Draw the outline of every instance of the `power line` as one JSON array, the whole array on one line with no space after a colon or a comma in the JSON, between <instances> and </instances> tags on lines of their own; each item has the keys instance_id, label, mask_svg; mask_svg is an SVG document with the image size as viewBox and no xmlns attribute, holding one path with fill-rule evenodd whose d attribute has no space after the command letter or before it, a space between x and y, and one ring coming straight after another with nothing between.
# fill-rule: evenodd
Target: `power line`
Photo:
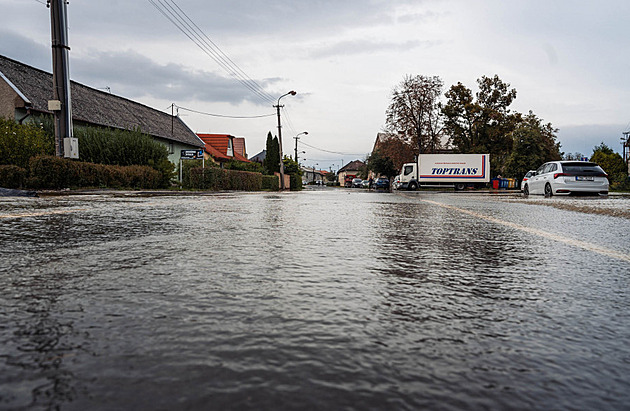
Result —
<instances>
[{"instance_id":1,"label":"power line","mask_svg":"<svg viewBox=\"0 0 630 411\"><path fill-rule=\"evenodd\" d=\"M360 156L365 154L366 153L361 154L353 153L345 153L332 151L319 148L303 142L300 142L300 144L302 144L313 149L314 149L325 152L340 155L349 156L353 156L355 155Z\"/></svg>"},{"instance_id":2,"label":"power line","mask_svg":"<svg viewBox=\"0 0 630 411\"><path fill-rule=\"evenodd\" d=\"M183 11L173 0L170 0L172 4L168 3L169 0L148 0L158 11L174 25L206 54L210 57L224 70L231 76L256 95L262 101L266 103L272 103L276 101L255 81L248 76L214 43L209 38Z\"/></svg>"},{"instance_id":3,"label":"power line","mask_svg":"<svg viewBox=\"0 0 630 411\"><path fill-rule=\"evenodd\" d=\"M275 116L277 113L272 113L263 115L249 116L235 116L216 114L204 112L186 108L178 105L174 105L174 107L186 111L198 114L221 118L244 119L251 119L268 117Z\"/></svg>"}]
</instances>

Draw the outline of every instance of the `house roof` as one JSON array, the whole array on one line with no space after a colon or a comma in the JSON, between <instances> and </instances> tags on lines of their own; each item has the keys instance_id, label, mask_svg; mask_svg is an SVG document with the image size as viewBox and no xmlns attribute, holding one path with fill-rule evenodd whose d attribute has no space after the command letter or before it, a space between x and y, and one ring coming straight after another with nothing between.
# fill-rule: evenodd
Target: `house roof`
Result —
<instances>
[{"instance_id":1,"label":"house roof","mask_svg":"<svg viewBox=\"0 0 630 411\"><path fill-rule=\"evenodd\" d=\"M213 134L201 133L197 136L205 143L206 151L216 159L225 161L233 159L245 162L250 162L247 158L240 154L234 147L234 141L235 137L227 134ZM232 138L233 156L228 155L227 151L230 139ZM244 140L243 142L243 148L244 146Z\"/></svg>"},{"instance_id":2,"label":"house roof","mask_svg":"<svg viewBox=\"0 0 630 411\"><path fill-rule=\"evenodd\" d=\"M234 137L233 140L234 152L239 154L244 157L246 157L247 156L246 151L245 138L241 137Z\"/></svg>"},{"instance_id":3,"label":"house roof","mask_svg":"<svg viewBox=\"0 0 630 411\"><path fill-rule=\"evenodd\" d=\"M250 157L250 161L253 161L261 163L265 160L266 156L266 150L262 150L262 151L254 156Z\"/></svg>"},{"instance_id":4,"label":"house roof","mask_svg":"<svg viewBox=\"0 0 630 411\"><path fill-rule=\"evenodd\" d=\"M352 171L359 171L362 166L366 166L364 162L359 160L355 160L347 164L339 170L339 172Z\"/></svg>"},{"instance_id":5,"label":"house roof","mask_svg":"<svg viewBox=\"0 0 630 411\"><path fill-rule=\"evenodd\" d=\"M83 85L71 80L71 95L73 119L94 125L122 129L140 128L142 132L161 138L203 148L203 143L195 134L179 117L170 115L137 102ZM0 55L0 78L10 81L12 87L25 102L25 107L38 112L53 114L48 109L48 102L53 96L52 74Z\"/></svg>"}]
</instances>

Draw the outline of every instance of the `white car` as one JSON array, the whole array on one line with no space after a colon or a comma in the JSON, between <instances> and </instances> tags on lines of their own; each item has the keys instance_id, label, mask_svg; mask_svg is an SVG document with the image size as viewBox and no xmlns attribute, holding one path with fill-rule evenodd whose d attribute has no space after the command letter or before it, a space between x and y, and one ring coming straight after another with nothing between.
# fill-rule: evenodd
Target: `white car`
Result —
<instances>
[{"instance_id":1,"label":"white car","mask_svg":"<svg viewBox=\"0 0 630 411\"><path fill-rule=\"evenodd\" d=\"M606 173L596 163L575 161L552 161L544 164L536 170L535 175L530 178L525 184L523 188L524 195L533 194L542 194L548 196L564 194L566 195L579 192L604 195L608 195L609 183Z\"/></svg>"},{"instance_id":2,"label":"white car","mask_svg":"<svg viewBox=\"0 0 630 411\"><path fill-rule=\"evenodd\" d=\"M524 187L527 185L527 181L537 172L534 170L529 170L523 178L521 182L520 189L522 193L524 191Z\"/></svg>"}]
</instances>

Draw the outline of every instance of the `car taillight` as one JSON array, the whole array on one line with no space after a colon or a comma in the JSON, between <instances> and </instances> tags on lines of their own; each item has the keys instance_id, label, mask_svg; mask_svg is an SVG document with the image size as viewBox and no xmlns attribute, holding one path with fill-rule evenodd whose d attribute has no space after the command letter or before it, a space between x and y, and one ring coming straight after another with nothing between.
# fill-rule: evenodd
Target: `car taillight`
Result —
<instances>
[{"instance_id":1,"label":"car taillight","mask_svg":"<svg viewBox=\"0 0 630 411\"><path fill-rule=\"evenodd\" d=\"M567 176L567 174L563 173L555 173L554 175L554 179L555 179L562 176Z\"/></svg>"},{"instance_id":2,"label":"car taillight","mask_svg":"<svg viewBox=\"0 0 630 411\"><path fill-rule=\"evenodd\" d=\"M524 181L528 181L528 178L524 177L523 180Z\"/></svg>"}]
</instances>

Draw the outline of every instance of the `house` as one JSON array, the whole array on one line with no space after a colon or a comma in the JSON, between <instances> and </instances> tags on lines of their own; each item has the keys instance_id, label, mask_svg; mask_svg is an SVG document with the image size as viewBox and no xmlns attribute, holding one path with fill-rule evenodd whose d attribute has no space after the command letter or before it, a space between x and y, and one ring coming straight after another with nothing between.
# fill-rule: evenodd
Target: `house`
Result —
<instances>
[{"instance_id":1,"label":"house","mask_svg":"<svg viewBox=\"0 0 630 411\"><path fill-rule=\"evenodd\" d=\"M338 170L338 179L339 183L343 186L347 178L356 178L360 172L366 165L363 161L356 160L347 164Z\"/></svg>"},{"instance_id":2,"label":"house","mask_svg":"<svg viewBox=\"0 0 630 411\"><path fill-rule=\"evenodd\" d=\"M204 142L205 148L205 158L220 164L234 160L244 162L251 162L242 153L245 149L245 143L244 138L240 138L239 147L235 149L235 141L236 137L228 134L218 134L198 133L197 136Z\"/></svg>"},{"instance_id":3,"label":"house","mask_svg":"<svg viewBox=\"0 0 630 411\"><path fill-rule=\"evenodd\" d=\"M266 157L266 150L262 150L261 152L250 158L249 159L250 161L255 162L262 164L263 164Z\"/></svg>"},{"instance_id":4,"label":"house","mask_svg":"<svg viewBox=\"0 0 630 411\"><path fill-rule=\"evenodd\" d=\"M125 98L72 81L70 85L73 117L73 124L78 126L85 125L118 129L139 129L167 147L169 154L169 160L175 164L179 163L181 150L202 149L205 143L179 118ZM12 118L19 122L37 122L43 116L54 114L48 108L48 101L53 99L52 74L0 55L0 117Z\"/></svg>"},{"instance_id":5,"label":"house","mask_svg":"<svg viewBox=\"0 0 630 411\"><path fill-rule=\"evenodd\" d=\"M302 175L302 185L315 184L324 184L325 175L328 172L321 170L316 170L315 168L301 167Z\"/></svg>"}]
</instances>

